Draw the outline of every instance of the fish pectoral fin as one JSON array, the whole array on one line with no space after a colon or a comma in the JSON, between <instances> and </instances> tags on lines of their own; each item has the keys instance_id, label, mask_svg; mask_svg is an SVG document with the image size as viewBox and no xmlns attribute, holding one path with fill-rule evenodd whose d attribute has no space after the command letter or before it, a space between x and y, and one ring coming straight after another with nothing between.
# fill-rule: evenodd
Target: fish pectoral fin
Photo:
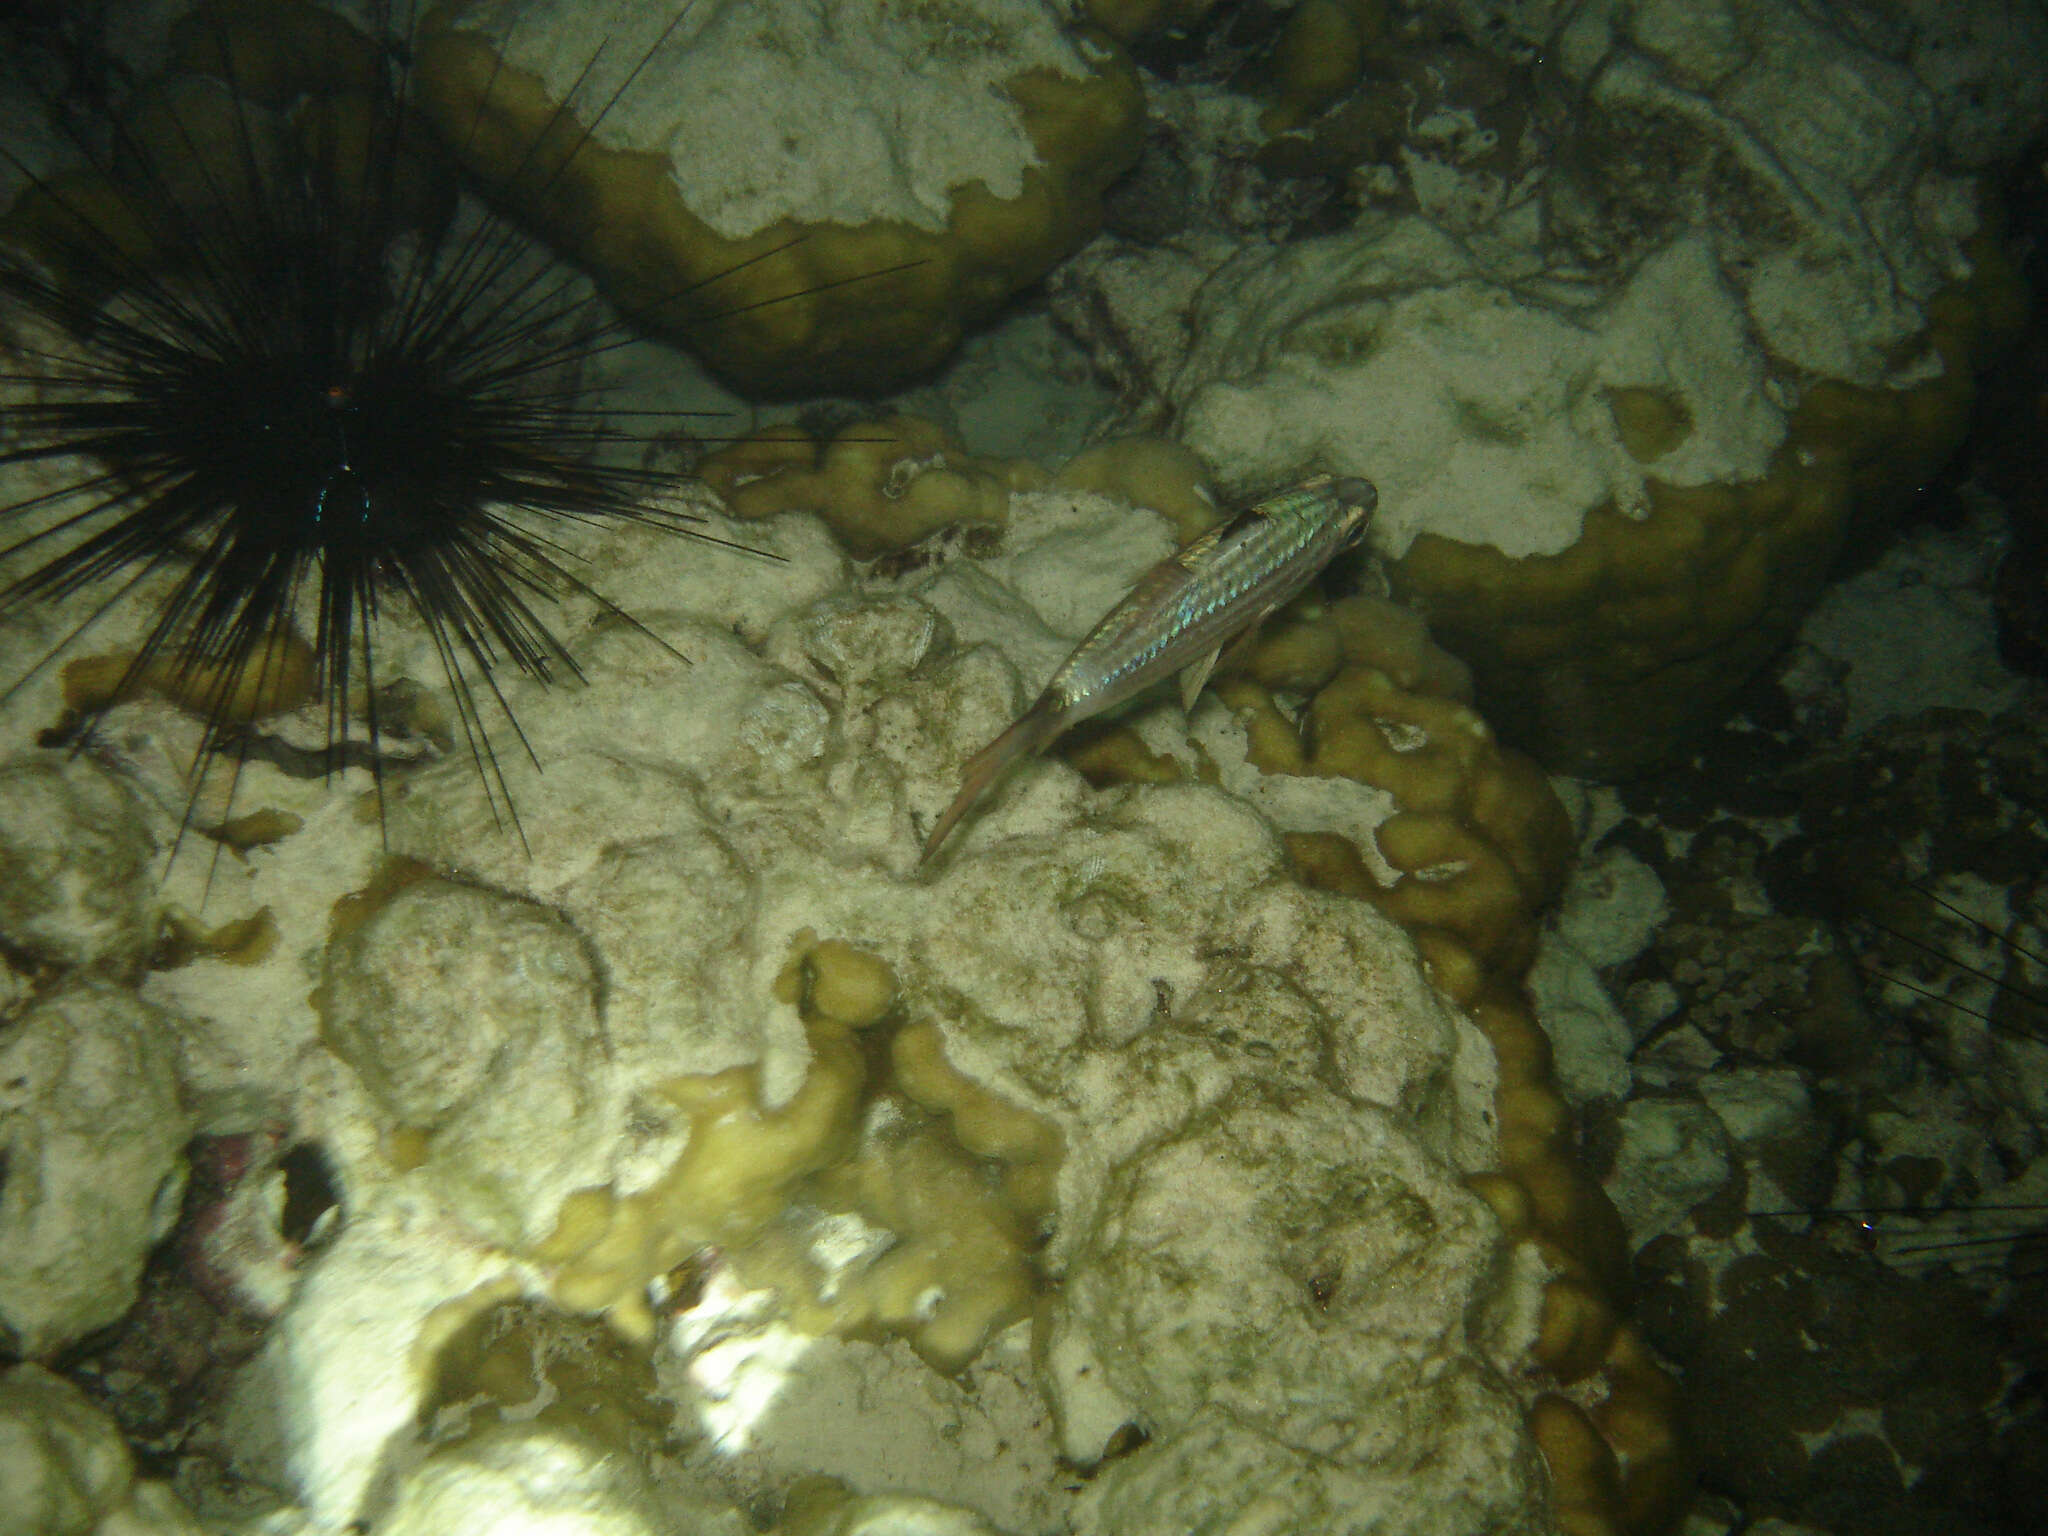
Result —
<instances>
[{"instance_id":1,"label":"fish pectoral fin","mask_svg":"<svg viewBox=\"0 0 2048 1536\"><path fill-rule=\"evenodd\" d=\"M1180 677L1180 691L1183 710L1191 712L1199 695L1217 664L1221 651L1219 647L1212 649L1182 670Z\"/></svg>"},{"instance_id":2,"label":"fish pectoral fin","mask_svg":"<svg viewBox=\"0 0 2048 1536\"><path fill-rule=\"evenodd\" d=\"M1179 677L1183 709L1191 712L1203 687L1219 667L1227 672L1234 670L1248 659L1258 640L1261 627L1275 609L1267 608L1260 612L1237 634L1184 669Z\"/></svg>"}]
</instances>

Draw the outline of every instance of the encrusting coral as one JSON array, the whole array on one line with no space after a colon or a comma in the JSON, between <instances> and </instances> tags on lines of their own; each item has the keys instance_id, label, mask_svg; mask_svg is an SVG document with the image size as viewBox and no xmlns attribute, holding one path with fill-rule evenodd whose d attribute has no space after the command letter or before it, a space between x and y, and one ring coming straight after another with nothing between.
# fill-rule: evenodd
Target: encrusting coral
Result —
<instances>
[{"instance_id":1,"label":"encrusting coral","mask_svg":"<svg viewBox=\"0 0 2048 1536\"><path fill-rule=\"evenodd\" d=\"M1044 487L1045 473L1025 460L994 461L975 455L933 423L915 417L901 416L849 426L824 443L799 428L773 428L747 437L708 456L698 469L704 483L718 491L736 516L747 519L808 510L826 521L851 556L865 558L908 547L945 528L999 529L1007 517L1010 492Z\"/></svg>"}]
</instances>

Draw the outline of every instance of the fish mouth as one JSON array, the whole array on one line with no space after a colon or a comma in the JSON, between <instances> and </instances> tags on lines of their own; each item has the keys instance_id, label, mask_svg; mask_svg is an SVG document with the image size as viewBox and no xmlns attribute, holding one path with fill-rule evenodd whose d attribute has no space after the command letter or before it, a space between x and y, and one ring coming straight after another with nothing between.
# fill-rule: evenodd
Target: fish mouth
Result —
<instances>
[{"instance_id":1,"label":"fish mouth","mask_svg":"<svg viewBox=\"0 0 2048 1536\"><path fill-rule=\"evenodd\" d=\"M1332 488L1341 503L1347 506L1354 506L1366 513L1374 512L1377 502L1377 491L1372 482L1359 477L1339 477L1334 480Z\"/></svg>"}]
</instances>

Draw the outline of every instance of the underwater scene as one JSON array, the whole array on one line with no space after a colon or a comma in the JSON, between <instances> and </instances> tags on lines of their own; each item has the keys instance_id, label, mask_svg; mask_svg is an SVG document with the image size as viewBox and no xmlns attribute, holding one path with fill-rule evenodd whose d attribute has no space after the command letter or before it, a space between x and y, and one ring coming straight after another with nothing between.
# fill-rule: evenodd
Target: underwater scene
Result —
<instances>
[{"instance_id":1,"label":"underwater scene","mask_svg":"<svg viewBox=\"0 0 2048 1536\"><path fill-rule=\"evenodd\" d=\"M2018 1536L2048 1503L2048 0L19 0L0 11L0 1536Z\"/></svg>"}]
</instances>

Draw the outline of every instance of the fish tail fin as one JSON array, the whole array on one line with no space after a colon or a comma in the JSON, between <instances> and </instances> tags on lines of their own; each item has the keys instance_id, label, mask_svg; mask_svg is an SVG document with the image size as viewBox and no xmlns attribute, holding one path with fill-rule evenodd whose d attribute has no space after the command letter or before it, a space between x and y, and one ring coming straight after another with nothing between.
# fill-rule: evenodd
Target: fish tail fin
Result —
<instances>
[{"instance_id":1,"label":"fish tail fin","mask_svg":"<svg viewBox=\"0 0 2048 1536\"><path fill-rule=\"evenodd\" d=\"M1043 749L1058 734L1063 723L1053 711L1033 707L965 764L958 794L935 823L924 844L919 863L927 863L961 819L1012 764Z\"/></svg>"}]
</instances>

